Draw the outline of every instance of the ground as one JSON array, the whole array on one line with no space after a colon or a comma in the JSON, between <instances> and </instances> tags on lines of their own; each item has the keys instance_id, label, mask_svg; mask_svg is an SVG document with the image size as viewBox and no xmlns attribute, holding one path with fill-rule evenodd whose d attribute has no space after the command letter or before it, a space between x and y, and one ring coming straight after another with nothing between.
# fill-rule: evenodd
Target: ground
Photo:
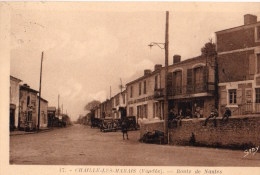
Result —
<instances>
[{"instance_id":1,"label":"ground","mask_svg":"<svg viewBox=\"0 0 260 175\"><path fill-rule=\"evenodd\" d=\"M88 126L80 125L74 125L66 128L56 129L45 132L33 134L10 136L10 164L30 164L53 165L113 165L150 166L154 165L161 166L252 166L260 166L260 153L244 157L245 154L243 150L233 150L199 147L164 145L147 144L138 142L139 136L139 131L133 131L129 132L129 140L123 140L121 131L103 133L98 130L100 129L92 129Z\"/></svg>"}]
</instances>

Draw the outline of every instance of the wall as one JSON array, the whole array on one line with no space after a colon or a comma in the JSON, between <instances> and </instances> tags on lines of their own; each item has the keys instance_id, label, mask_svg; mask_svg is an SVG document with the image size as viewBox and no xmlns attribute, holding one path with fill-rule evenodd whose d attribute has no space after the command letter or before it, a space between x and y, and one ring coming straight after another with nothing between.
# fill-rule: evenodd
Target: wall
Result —
<instances>
[{"instance_id":1,"label":"wall","mask_svg":"<svg viewBox=\"0 0 260 175\"><path fill-rule=\"evenodd\" d=\"M10 79L10 104L14 104L16 106L15 113L15 126L17 129L18 125L18 121L19 107L19 82L18 82L15 80Z\"/></svg>"},{"instance_id":2,"label":"wall","mask_svg":"<svg viewBox=\"0 0 260 175\"><path fill-rule=\"evenodd\" d=\"M249 116L232 116L228 122L222 122L220 117L217 120L217 127L214 127L213 120L209 120L207 126L202 126L205 120L206 119L187 119L182 121L182 125L177 127L178 128L169 129L170 139L170 144L179 145L191 145L190 140L191 142L192 132L194 135L195 141L194 145L219 147L240 148L244 149L247 146L260 146L260 115L251 115ZM155 129L163 131L163 122L158 122L156 123L149 123L141 125L140 134L140 138L144 134L146 130L152 131Z\"/></svg>"},{"instance_id":3,"label":"wall","mask_svg":"<svg viewBox=\"0 0 260 175\"><path fill-rule=\"evenodd\" d=\"M47 114L48 102L43 100L40 100L40 109L41 107L40 112L41 110L40 115L40 128L46 128L47 126ZM39 106L38 107L39 100L38 102L39 98L38 96L37 98L37 110L36 108L37 112L36 121L36 125L38 125L38 108Z\"/></svg>"},{"instance_id":4,"label":"wall","mask_svg":"<svg viewBox=\"0 0 260 175\"><path fill-rule=\"evenodd\" d=\"M260 43L255 42L255 27L253 26L249 27L248 29L248 27L240 28L235 30L231 30L227 32L217 32L217 51L220 52L228 51L233 50L241 49L251 47L259 46L260 44Z\"/></svg>"},{"instance_id":5,"label":"wall","mask_svg":"<svg viewBox=\"0 0 260 175\"><path fill-rule=\"evenodd\" d=\"M218 55L218 59L219 77L219 83L226 82L241 81L246 80L253 79L253 76L250 76L249 72L249 68L253 69L252 68L254 67L249 67L249 59L250 55L254 54L254 50L252 48L252 50L240 52L230 53L231 54ZM235 67L234 65L235 62ZM253 66L255 65L250 65Z\"/></svg>"}]
</instances>

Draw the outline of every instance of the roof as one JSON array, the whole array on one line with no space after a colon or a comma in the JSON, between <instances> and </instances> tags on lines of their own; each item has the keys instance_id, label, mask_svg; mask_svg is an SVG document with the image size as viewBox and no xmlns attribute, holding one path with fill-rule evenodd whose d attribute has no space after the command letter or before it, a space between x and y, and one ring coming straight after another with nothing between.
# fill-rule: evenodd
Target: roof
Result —
<instances>
[{"instance_id":1,"label":"roof","mask_svg":"<svg viewBox=\"0 0 260 175\"><path fill-rule=\"evenodd\" d=\"M177 63L175 63L171 65L168 66L168 68L175 67L181 65L186 64L193 61L197 61L196 60L205 58L206 57L199 55L201 56L197 56L192 58L186 59ZM154 71L151 73L147 75L144 75L126 84L127 85L132 84L139 81L144 79L155 74L159 72L163 69L165 68L165 66L163 67L159 70Z\"/></svg>"},{"instance_id":2,"label":"roof","mask_svg":"<svg viewBox=\"0 0 260 175\"><path fill-rule=\"evenodd\" d=\"M56 107L51 106L46 108L48 109L46 110L51 111L56 111Z\"/></svg>"},{"instance_id":3,"label":"roof","mask_svg":"<svg viewBox=\"0 0 260 175\"><path fill-rule=\"evenodd\" d=\"M48 101L41 97L41 100L47 103L48 103ZM39 98L39 96L36 97Z\"/></svg>"},{"instance_id":4,"label":"roof","mask_svg":"<svg viewBox=\"0 0 260 175\"><path fill-rule=\"evenodd\" d=\"M260 24L260 21L257 22L252 24L244 25L239 26L226 29L214 32L217 34L218 33L226 32L232 30L237 30L247 28L254 27L256 25Z\"/></svg>"},{"instance_id":5,"label":"roof","mask_svg":"<svg viewBox=\"0 0 260 175\"><path fill-rule=\"evenodd\" d=\"M10 79L11 79L18 82L22 82L23 81L19 79L11 75L10 74Z\"/></svg>"},{"instance_id":6,"label":"roof","mask_svg":"<svg viewBox=\"0 0 260 175\"><path fill-rule=\"evenodd\" d=\"M30 87L25 85L21 85L20 88L20 90L24 90L29 91L34 93L38 93L39 92L35 90L30 88Z\"/></svg>"}]
</instances>

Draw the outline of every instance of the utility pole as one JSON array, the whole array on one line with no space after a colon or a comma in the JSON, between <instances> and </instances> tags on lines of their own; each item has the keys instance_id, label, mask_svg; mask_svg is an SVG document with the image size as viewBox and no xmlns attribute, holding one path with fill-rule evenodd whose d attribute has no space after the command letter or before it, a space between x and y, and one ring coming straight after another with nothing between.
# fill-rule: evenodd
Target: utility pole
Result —
<instances>
[{"instance_id":1,"label":"utility pole","mask_svg":"<svg viewBox=\"0 0 260 175\"><path fill-rule=\"evenodd\" d=\"M164 141L167 145L168 141L168 93L167 95L168 90L167 86L168 76L168 53L169 37L168 31L169 29L169 11L166 11L166 22L165 39L165 80L164 97Z\"/></svg>"},{"instance_id":2,"label":"utility pole","mask_svg":"<svg viewBox=\"0 0 260 175\"><path fill-rule=\"evenodd\" d=\"M62 113L61 113L63 116L63 103L62 106Z\"/></svg>"},{"instance_id":3,"label":"utility pole","mask_svg":"<svg viewBox=\"0 0 260 175\"><path fill-rule=\"evenodd\" d=\"M59 109L60 111L59 106L59 101L60 95L58 93L58 119L59 117Z\"/></svg>"},{"instance_id":4,"label":"utility pole","mask_svg":"<svg viewBox=\"0 0 260 175\"><path fill-rule=\"evenodd\" d=\"M42 74L42 69L43 55L44 54L42 51L41 60L40 75L40 79L39 90L39 94L38 109L38 132L40 128L40 112L41 114L40 108L41 94L41 88Z\"/></svg>"}]
</instances>

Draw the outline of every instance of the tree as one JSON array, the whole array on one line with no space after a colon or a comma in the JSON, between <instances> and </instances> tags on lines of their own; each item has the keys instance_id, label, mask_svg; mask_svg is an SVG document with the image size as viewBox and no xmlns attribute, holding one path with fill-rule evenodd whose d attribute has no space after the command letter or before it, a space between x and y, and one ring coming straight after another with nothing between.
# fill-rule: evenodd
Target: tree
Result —
<instances>
[{"instance_id":1,"label":"tree","mask_svg":"<svg viewBox=\"0 0 260 175\"><path fill-rule=\"evenodd\" d=\"M212 39L209 39L209 43L208 41L201 49L201 55L203 56L212 57L210 56L215 56L217 52L216 51L216 45L217 44L213 43Z\"/></svg>"},{"instance_id":2,"label":"tree","mask_svg":"<svg viewBox=\"0 0 260 175\"><path fill-rule=\"evenodd\" d=\"M97 100L94 100L85 105L84 110L89 111L90 111L96 107L100 104L101 104L101 102Z\"/></svg>"}]
</instances>

